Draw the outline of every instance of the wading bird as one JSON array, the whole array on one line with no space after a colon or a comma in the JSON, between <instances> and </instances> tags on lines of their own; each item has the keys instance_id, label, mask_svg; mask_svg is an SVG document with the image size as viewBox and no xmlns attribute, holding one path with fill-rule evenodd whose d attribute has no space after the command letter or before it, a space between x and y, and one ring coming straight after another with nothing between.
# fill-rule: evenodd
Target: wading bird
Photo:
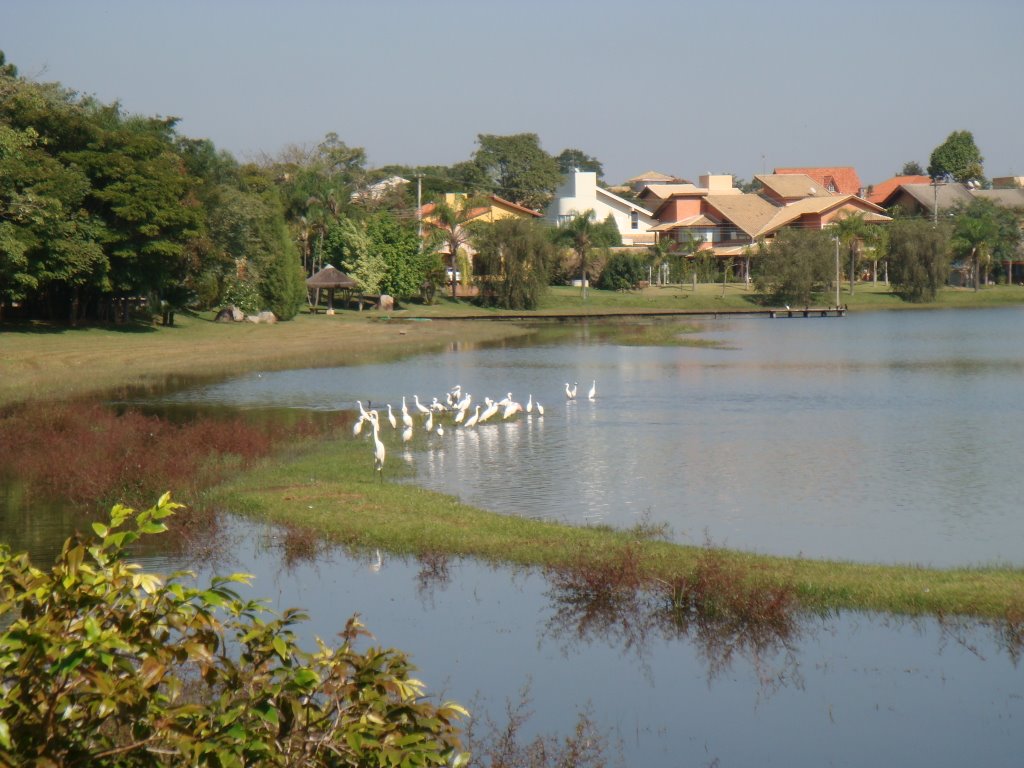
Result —
<instances>
[{"instance_id":1,"label":"wading bird","mask_svg":"<svg viewBox=\"0 0 1024 768\"><path fill-rule=\"evenodd\" d=\"M596 380L594 380L590 389L588 393L588 399L592 400L596 400Z\"/></svg>"}]
</instances>

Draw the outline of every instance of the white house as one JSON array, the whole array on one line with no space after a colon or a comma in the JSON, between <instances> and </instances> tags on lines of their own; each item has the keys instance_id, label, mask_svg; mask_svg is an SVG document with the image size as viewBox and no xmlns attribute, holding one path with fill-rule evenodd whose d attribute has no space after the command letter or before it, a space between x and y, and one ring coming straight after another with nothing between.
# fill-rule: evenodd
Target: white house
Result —
<instances>
[{"instance_id":1,"label":"white house","mask_svg":"<svg viewBox=\"0 0 1024 768\"><path fill-rule=\"evenodd\" d=\"M546 218L559 225L570 220L576 215L591 210L595 221L603 221L612 216L621 234L623 245L649 245L654 243L656 235L651 230L658 222L650 211L599 186L596 172L577 171L568 175L546 211Z\"/></svg>"}]
</instances>

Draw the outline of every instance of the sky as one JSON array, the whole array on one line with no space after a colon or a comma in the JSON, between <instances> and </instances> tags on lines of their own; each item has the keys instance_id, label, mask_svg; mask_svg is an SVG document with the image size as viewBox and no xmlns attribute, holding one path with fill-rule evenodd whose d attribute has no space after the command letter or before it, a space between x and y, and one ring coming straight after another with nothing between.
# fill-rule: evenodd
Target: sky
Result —
<instances>
[{"instance_id":1,"label":"sky","mask_svg":"<svg viewBox=\"0 0 1024 768\"><path fill-rule=\"evenodd\" d=\"M606 182L616 184L650 169L694 180L703 173L731 173L746 180L777 167L854 166L866 186L886 180L910 160L927 167L931 151L955 130L970 130L981 151L987 176L1024 175L1024 103L1019 82L1024 74L1024 3L1019 0L864 0L857 2L786 0L647 0L641 2L530 0L496 3L485 0L290 0L286 3L266 0L1 0L0 48L23 76L120 104L126 114L177 116L179 134L209 140L242 161L277 155L290 145L314 146L332 131L346 144L365 148L370 168L389 164L448 165L471 158L479 134L536 133L544 149L555 156L566 148L577 148L603 162Z\"/></svg>"}]
</instances>

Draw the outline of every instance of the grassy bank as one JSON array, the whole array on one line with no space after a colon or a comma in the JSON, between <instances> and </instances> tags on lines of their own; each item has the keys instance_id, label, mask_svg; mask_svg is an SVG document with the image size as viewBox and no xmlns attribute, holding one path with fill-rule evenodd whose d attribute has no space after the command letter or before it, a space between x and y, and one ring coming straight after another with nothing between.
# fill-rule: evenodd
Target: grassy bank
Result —
<instances>
[{"instance_id":1,"label":"grassy bank","mask_svg":"<svg viewBox=\"0 0 1024 768\"><path fill-rule=\"evenodd\" d=\"M414 306L385 316L375 312L343 311L333 316L307 315L273 326L213 323L209 316L181 316L174 328L140 324L119 328L62 329L38 324L0 326L0 405L103 393L125 387L158 385L177 377L220 377L252 371L365 362L501 339L525 332L513 323L485 323L450 319L455 316L500 314L446 299L431 307ZM673 545L633 531L565 527L488 513L462 505L448 497L394 482L378 484L372 476L366 445L345 438L296 447L289 455L238 476L213 492L211 498L224 507L299 526L345 545L427 555L467 555L505 563L557 567L586 560L599 566L631 550L647 577L672 584L706 562L707 550ZM991 568L942 570L774 558L715 550L715 557L745 589L790 588L803 606L818 609L868 609L910 614L960 614L1021 620L1024 615L1024 570ZM675 308L708 311L750 307L754 296L742 285L690 288L651 288L626 294L592 291L584 307L577 289L553 289L538 315L659 311ZM988 307L1024 303L1024 288L1001 286L978 291L947 289L930 308L960 306ZM879 287L857 285L854 296L841 295L853 310L913 308ZM447 318L445 322L414 320L415 315Z\"/></svg>"},{"instance_id":2,"label":"grassy bank","mask_svg":"<svg viewBox=\"0 0 1024 768\"><path fill-rule=\"evenodd\" d=\"M418 556L448 555L480 557L488 561L526 566L563 567L584 562L610 565L628 548L646 578L671 583L692 577L696 568L707 562L708 548L675 545L655 538L641 530L617 531L601 527L572 527L486 512L464 505L451 497L396 482L379 483L372 470L371 454L366 441L343 437L296 450L292 455L243 474L212 492L212 503L269 521L311 530L335 543L359 550L381 549ZM816 610L863 609L909 614L960 615L1024 619L1024 570L992 568L944 570L772 557L715 549L715 561L731 575L736 588L754 592L782 587L792 589L802 607Z\"/></svg>"}]
</instances>

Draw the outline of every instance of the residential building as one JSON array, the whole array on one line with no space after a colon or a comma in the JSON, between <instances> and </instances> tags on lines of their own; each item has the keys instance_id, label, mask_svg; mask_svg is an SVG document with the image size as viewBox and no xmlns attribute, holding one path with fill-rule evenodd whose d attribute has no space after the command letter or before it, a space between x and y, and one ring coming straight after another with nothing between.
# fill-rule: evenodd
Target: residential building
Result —
<instances>
[{"instance_id":1,"label":"residential building","mask_svg":"<svg viewBox=\"0 0 1024 768\"><path fill-rule=\"evenodd\" d=\"M831 167L776 168L773 174L780 175L792 174L807 176L832 194L845 195L856 195L864 198L865 191L862 187L860 179L855 169L848 166Z\"/></svg>"},{"instance_id":2,"label":"residential building","mask_svg":"<svg viewBox=\"0 0 1024 768\"><path fill-rule=\"evenodd\" d=\"M652 229L658 223L651 211L616 194L598 185L596 172L576 171L566 176L547 210L546 219L558 225L570 220L576 215L591 211L593 219L599 222L611 217L617 226L624 246L654 244L656 236Z\"/></svg>"},{"instance_id":3,"label":"residential building","mask_svg":"<svg viewBox=\"0 0 1024 768\"><path fill-rule=\"evenodd\" d=\"M708 250L719 257L749 256L758 241L770 241L781 230L788 227L823 229L839 218L853 214L862 215L868 223L883 223L889 221L882 208L855 195L830 193L826 188L806 175L790 174L771 174L754 177L762 186L758 193L742 193L730 186L723 190L721 182L693 192L674 194L655 211L660 223L653 229L661 236L672 237L681 242L699 240L701 250Z\"/></svg>"},{"instance_id":4,"label":"residential building","mask_svg":"<svg viewBox=\"0 0 1024 768\"><path fill-rule=\"evenodd\" d=\"M908 184L931 184L931 178L925 175L898 175L877 184L869 187L865 197L868 201L884 207L884 201L899 187Z\"/></svg>"}]
</instances>

